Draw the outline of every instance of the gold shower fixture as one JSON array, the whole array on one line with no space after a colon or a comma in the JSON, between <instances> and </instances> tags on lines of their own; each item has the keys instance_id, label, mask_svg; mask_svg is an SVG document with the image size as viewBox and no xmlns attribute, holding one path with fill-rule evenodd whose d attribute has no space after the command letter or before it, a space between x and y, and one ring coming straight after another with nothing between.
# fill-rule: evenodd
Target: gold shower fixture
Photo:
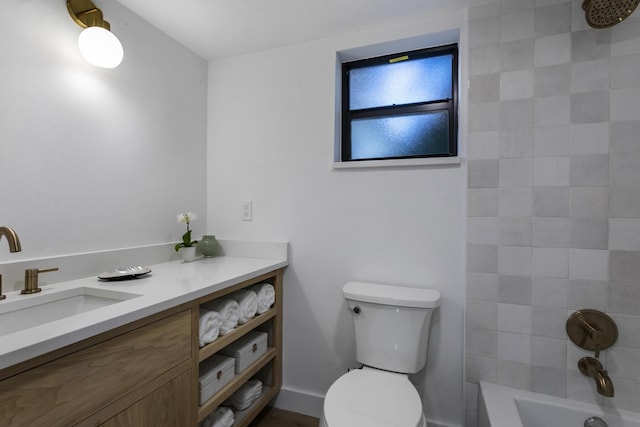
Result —
<instances>
[{"instance_id":1,"label":"gold shower fixture","mask_svg":"<svg viewBox=\"0 0 640 427\"><path fill-rule=\"evenodd\" d=\"M100 67L107 68L116 68L121 62L124 55L122 45L118 39L110 30L110 25L108 21L104 20L102 11L90 0L67 0L67 8L70 15L74 22L84 29L80 34L78 40L78 46L82 55L87 62Z\"/></svg>"},{"instance_id":2,"label":"gold shower fixture","mask_svg":"<svg viewBox=\"0 0 640 427\"><path fill-rule=\"evenodd\" d=\"M592 27L598 29L608 28L622 21L632 14L640 2L640 0L584 0L582 6L588 24Z\"/></svg>"}]
</instances>

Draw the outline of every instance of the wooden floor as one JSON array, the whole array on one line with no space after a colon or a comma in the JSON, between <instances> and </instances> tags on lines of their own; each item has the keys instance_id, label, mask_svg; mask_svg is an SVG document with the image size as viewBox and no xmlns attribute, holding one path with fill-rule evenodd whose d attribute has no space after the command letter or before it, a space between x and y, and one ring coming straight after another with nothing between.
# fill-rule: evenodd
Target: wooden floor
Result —
<instances>
[{"instance_id":1,"label":"wooden floor","mask_svg":"<svg viewBox=\"0 0 640 427\"><path fill-rule=\"evenodd\" d=\"M258 416L254 422L250 424L250 427L318 427L319 419L305 415L274 408L267 408Z\"/></svg>"}]
</instances>

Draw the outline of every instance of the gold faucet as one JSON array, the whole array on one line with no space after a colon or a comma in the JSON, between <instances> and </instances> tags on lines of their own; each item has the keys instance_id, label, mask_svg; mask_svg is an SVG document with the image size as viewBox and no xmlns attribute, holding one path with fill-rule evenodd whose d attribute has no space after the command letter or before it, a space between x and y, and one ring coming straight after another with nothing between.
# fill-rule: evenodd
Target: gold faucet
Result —
<instances>
[{"instance_id":1,"label":"gold faucet","mask_svg":"<svg viewBox=\"0 0 640 427\"><path fill-rule=\"evenodd\" d=\"M41 270L35 268L25 269L25 286L21 293L22 294L31 294L41 292L42 289L38 286L38 278L40 273L58 271L58 268L52 268Z\"/></svg>"},{"instance_id":2,"label":"gold faucet","mask_svg":"<svg viewBox=\"0 0 640 427\"><path fill-rule=\"evenodd\" d=\"M9 250L13 253L21 251L21 245L18 236L14 230L10 227L2 226L0 229L0 240L4 236L6 237L9 245ZM6 299L6 296L2 294L2 277L0 274L0 300Z\"/></svg>"},{"instance_id":3,"label":"gold faucet","mask_svg":"<svg viewBox=\"0 0 640 427\"><path fill-rule=\"evenodd\" d=\"M0 239L4 235L7 239L9 246L9 250L13 253L21 251L21 245L18 236L14 230L9 227L3 226L0 229Z\"/></svg>"},{"instance_id":4,"label":"gold faucet","mask_svg":"<svg viewBox=\"0 0 640 427\"><path fill-rule=\"evenodd\" d=\"M597 391L600 394L607 397L614 397L614 389L612 381L608 375L606 370L604 370L602 364L597 359L590 357L584 357L579 360L578 366L581 373L592 378L596 381Z\"/></svg>"}]
</instances>

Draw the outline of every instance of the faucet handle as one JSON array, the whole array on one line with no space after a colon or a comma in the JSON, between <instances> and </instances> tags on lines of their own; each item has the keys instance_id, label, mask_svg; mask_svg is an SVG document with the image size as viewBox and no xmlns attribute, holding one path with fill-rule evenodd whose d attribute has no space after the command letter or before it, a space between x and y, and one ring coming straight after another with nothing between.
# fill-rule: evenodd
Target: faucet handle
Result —
<instances>
[{"instance_id":1,"label":"faucet handle","mask_svg":"<svg viewBox=\"0 0 640 427\"><path fill-rule=\"evenodd\" d=\"M43 273L47 272L58 271L58 268L52 268L40 270L36 268L25 269L25 286L21 293L22 294L31 294L36 293L41 291L41 288L38 287L38 277L39 273Z\"/></svg>"},{"instance_id":2,"label":"faucet handle","mask_svg":"<svg viewBox=\"0 0 640 427\"><path fill-rule=\"evenodd\" d=\"M0 275L0 300L2 300L6 298L6 295L2 294L2 275Z\"/></svg>"}]
</instances>

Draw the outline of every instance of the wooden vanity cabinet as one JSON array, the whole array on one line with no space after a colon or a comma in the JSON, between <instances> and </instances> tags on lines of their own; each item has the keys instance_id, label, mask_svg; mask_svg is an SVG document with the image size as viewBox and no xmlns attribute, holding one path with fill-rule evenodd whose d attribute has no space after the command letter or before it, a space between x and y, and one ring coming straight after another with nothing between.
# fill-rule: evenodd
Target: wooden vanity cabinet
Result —
<instances>
[{"instance_id":1,"label":"wooden vanity cabinet","mask_svg":"<svg viewBox=\"0 0 640 427\"><path fill-rule=\"evenodd\" d=\"M281 386L282 324L282 269L272 272L201 298L10 367L0 371L0 427L20 426L75 427L101 426L110 427L194 427L247 380L259 376L265 384L263 396L238 418L235 426L246 426L275 395ZM276 306L202 349L198 349L198 325L199 305L251 285L266 281L273 283L276 290ZM269 348L266 354L201 407L198 404L198 367L200 362L252 329L261 329L269 333Z\"/></svg>"}]
</instances>

